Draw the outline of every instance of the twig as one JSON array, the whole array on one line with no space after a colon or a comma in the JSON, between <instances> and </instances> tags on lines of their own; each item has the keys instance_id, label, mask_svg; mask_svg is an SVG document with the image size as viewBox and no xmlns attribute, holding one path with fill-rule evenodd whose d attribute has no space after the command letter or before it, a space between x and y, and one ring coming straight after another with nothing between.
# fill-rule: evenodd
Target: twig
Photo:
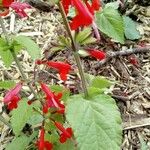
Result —
<instances>
[{"instance_id":1,"label":"twig","mask_svg":"<svg viewBox=\"0 0 150 150\"><path fill-rule=\"evenodd\" d=\"M130 49L120 51L114 52L111 51L107 52L107 56L106 59L103 60L99 62L97 66L95 67L98 68L106 63L113 58L116 58L120 56L127 56L133 54L141 53L150 52L150 46L145 46L147 47L142 47Z\"/></svg>"}]
</instances>

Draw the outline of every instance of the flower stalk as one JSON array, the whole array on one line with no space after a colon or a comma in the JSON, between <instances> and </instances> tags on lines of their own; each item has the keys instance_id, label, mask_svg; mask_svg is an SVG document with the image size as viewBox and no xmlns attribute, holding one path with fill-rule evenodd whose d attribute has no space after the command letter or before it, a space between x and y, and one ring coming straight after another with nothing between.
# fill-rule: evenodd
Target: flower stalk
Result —
<instances>
[{"instance_id":1,"label":"flower stalk","mask_svg":"<svg viewBox=\"0 0 150 150\"><path fill-rule=\"evenodd\" d=\"M82 86L84 93L85 97L88 97L88 92L87 88L86 81L83 69L81 64L81 60L79 55L78 52L76 44L73 37L71 33L71 30L68 22L67 17L64 10L63 6L61 2L58 2L58 6L62 16L65 27L69 37L71 41L72 49L75 60L76 61L79 72L81 78Z\"/></svg>"}]
</instances>

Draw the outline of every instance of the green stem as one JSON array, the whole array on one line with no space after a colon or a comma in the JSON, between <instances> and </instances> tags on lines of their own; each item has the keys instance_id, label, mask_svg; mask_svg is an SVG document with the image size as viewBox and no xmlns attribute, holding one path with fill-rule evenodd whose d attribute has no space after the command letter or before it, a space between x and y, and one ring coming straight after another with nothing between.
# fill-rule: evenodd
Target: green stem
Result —
<instances>
[{"instance_id":1,"label":"green stem","mask_svg":"<svg viewBox=\"0 0 150 150\"><path fill-rule=\"evenodd\" d=\"M33 87L29 81L28 83L28 80L24 72L20 63L14 50L11 50L11 53L14 59L14 61L15 61L17 66L19 70L23 80L27 82L28 86L29 87L31 91L34 95L35 99L37 97L36 94L36 93Z\"/></svg>"},{"instance_id":2,"label":"green stem","mask_svg":"<svg viewBox=\"0 0 150 150\"><path fill-rule=\"evenodd\" d=\"M71 41L73 54L74 54L75 61L76 61L80 76L81 77L82 87L83 88L85 97L88 97L88 92L87 88L86 81L84 74L83 68L82 68L80 56L79 56L76 44L73 37L71 33L71 30L68 22L67 17L65 13L64 9L61 2L59 2L58 5L60 11L63 19L64 24L66 28L66 30L68 34Z\"/></svg>"},{"instance_id":3,"label":"green stem","mask_svg":"<svg viewBox=\"0 0 150 150\"><path fill-rule=\"evenodd\" d=\"M28 86L29 87L31 91L34 95L35 99L37 97L34 89L32 85L30 84L32 83L29 83L27 78L26 75L25 75L20 63L15 52L13 51L15 50L10 50L11 53L14 59L14 61L15 61L17 66L19 70L23 80L27 82ZM5 27L4 24L2 17L0 17L0 24L2 28L2 30L4 34L6 40L9 44L9 40L7 32Z\"/></svg>"}]
</instances>

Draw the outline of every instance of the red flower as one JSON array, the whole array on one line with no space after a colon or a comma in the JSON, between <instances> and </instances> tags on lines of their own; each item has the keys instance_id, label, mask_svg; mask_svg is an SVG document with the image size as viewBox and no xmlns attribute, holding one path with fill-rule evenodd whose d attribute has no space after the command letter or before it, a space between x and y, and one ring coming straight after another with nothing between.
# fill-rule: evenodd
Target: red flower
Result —
<instances>
[{"instance_id":1,"label":"red flower","mask_svg":"<svg viewBox=\"0 0 150 150\"><path fill-rule=\"evenodd\" d=\"M100 9L101 5L100 0L92 0L92 4L89 3L88 0L85 1L87 2L85 2L87 7L91 13L93 15L94 15L94 11L98 11Z\"/></svg>"},{"instance_id":2,"label":"red flower","mask_svg":"<svg viewBox=\"0 0 150 150\"><path fill-rule=\"evenodd\" d=\"M66 142L66 140L71 138L73 134L73 133L71 128L67 128L65 129L61 123L57 122L55 122L55 126L60 130L58 131L61 131L60 137L59 141L62 143Z\"/></svg>"},{"instance_id":3,"label":"red flower","mask_svg":"<svg viewBox=\"0 0 150 150\"><path fill-rule=\"evenodd\" d=\"M18 2L14 2L14 0L2 0L2 7L7 8L4 12L0 13L0 16L6 16L9 12L9 7L10 7L14 10L15 10L16 13L21 17L27 17L27 15L24 10L27 8L31 8L31 6L29 4L25 3Z\"/></svg>"},{"instance_id":4,"label":"red flower","mask_svg":"<svg viewBox=\"0 0 150 150\"><path fill-rule=\"evenodd\" d=\"M13 0L2 0L2 6L6 8L8 8L11 4L11 3L15 1Z\"/></svg>"},{"instance_id":5,"label":"red flower","mask_svg":"<svg viewBox=\"0 0 150 150\"><path fill-rule=\"evenodd\" d=\"M65 81L66 79L67 81L67 75L71 69L71 66L69 64L61 62L48 61L42 60L38 60L37 59L36 64L40 65L43 64L49 65L47 66L54 68L59 71L60 77L61 79Z\"/></svg>"},{"instance_id":6,"label":"red flower","mask_svg":"<svg viewBox=\"0 0 150 150\"><path fill-rule=\"evenodd\" d=\"M52 150L53 146L52 143L49 142L44 140L45 130L42 128L40 131L40 135L39 142L38 140L36 145L38 146L38 150L46 150L44 149L48 150Z\"/></svg>"},{"instance_id":7,"label":"red flower","mask_svg":"<svg viewBox=\"0 0 150 150\"><path fill-rule=\"evenodd\" d=\"M60 77L61 79L65 81L66 79L67 81L67 75L71 69L71 66L69 64L61 62L48 61L46 64L50 67L54 68L59 71Z\"/></svg>"},{"instance_id":8,"label":"red flower","mask_svg":"<svg viewBox=\"0 0 150 150\"><path fill-rule=\"evenodd\" d=\"M18 102L21 100L20 97L16 96L14 96L11 101L12 102L9 102L7 107L10 111L17 108L18 106Z\"/></svg>"},{"instance_id":9,"label":"red flower","mask_svg":"<svg viewBox=\"0 0 150 150\"><path fill-rule=\"evenodd\" d=\"M94 18L93 17L93 16L88 9L81 0L72 0L72 2L77 11L77 15L73 18L70 24L71 29L74 30L78 29L78 27L89 26L91 24L92 24Z\"/></svg>"},{"instance_id":10,"label":"red flower","mask_svg":"<svg viewBox=\"0 0 150 150\"><path fill-rule=\"evenodd\" d=\"M64 111L65 107L64 105L60 103L60 100L62 96L62 93L60 93L57 95L56 95L53 93L51 91L46 84L42 83L41 84L41 88L44 92L46 95L46 102L43 106L43 113L47 113L48 112L48 108L54 107L58 109L58 113L60 110L61 112Z\"/></svg>"},{"instance_id":11,"label":"red flower","mask_svg":"<svg viewBox=\"0 0 150 150\"><path fill-rule=\"evenodd\" d=\"M102 60L106 58L106 53L102 51L94 49L89 49L91 50L87 50L87 51L90 55L91 56L97 59Z\"/></svg>"},{"instance_id":12,"label":"red flower","mask_svg":"<svg viewBox=\"0 0 150 150\"><path fill-rule=\"evenodd\" d=\"M18 95L22 87L22 82L19 83L5 95L4 99L4 103L9 104L7 103L11 102L14 97Z\"/></svg>"},{"instance_id":13,"label":"red flower","mask_svg":"<svg viewBox=\"0 0 150 150\"><path fill-rule=\"evenodd\" d=\"M139 62L137 58L134 56L130 56L129 59L130 63L135 66L138 67L139 66Z\"/></svg>"},{"instance_id":14,"label":"red flower","mask_svg":"<svg viewBox=\"0 0 150 150\"><path fill-rule=\"evenodd\" d=\"M73 0L62 0L62 4L64 8L66 14L68 14L69 8L70 4L71 6L71 1Z\"/></svg>"},{"instance_id":15,"label":"red flower","mask_svg":"<svg viewBox=\"0 0 150 150\"><path fill-rule=\"evenodd\" d=\"M23 18L23 17L27 17L28 16L25 12L24 10L28 8L32 8L31 7L30 5L26 3L14 2L13 3L12 2L10 6L14 11L15 9L15 11L19 16Z\"/></svg>"}]
</instances>

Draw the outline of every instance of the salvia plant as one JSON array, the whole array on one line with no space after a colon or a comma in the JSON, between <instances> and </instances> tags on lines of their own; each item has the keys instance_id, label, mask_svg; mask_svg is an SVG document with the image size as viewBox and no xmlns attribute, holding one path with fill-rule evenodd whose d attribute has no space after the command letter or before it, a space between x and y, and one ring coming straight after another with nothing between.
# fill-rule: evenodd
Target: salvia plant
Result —
<instances>
[{"instance_id":1,"label":"salvia plant","mask_svg":"<svg viewBox=\"0 0 150 150\"><path fill-rule=\"evenodd\" d=\"M36 43L28 37L19 35L17 36L8 34L2 18L10 13L14 13L20 17L23 18L28 16L24 10L32 8L29 4L20 2L13 0L0 0L0 24L3 33L0 38L0 55L5 67L9 68L14 60L22 78L18 83L9 80L1 81L0 84L1 89L6 89L3 100L6 109L9 113L10 119L8 123L1 115L0 119L12 130L14 137L10 143L6 146L6 150L20 150L27 149L50 150L75 150L117 150L121 149L122 137L122 130L120 113L114 99L109 95L107 95L108 88L115 83L106 79L105 77L91 75L84 72L81 62L80 56L92 57L98 61L102 61L106 59L106 54L103 50L87 48L87 45L96 42L101 42L101 34L108 36L116 42L123 44L125 39L125 37L131 39L139 39L139 33L134 29L135 31L133 35L129 35L129 30L126 26L127 21L132 22L132 27L135 26L130 18L126 16L121 16L117 9L123 5L121 1L110 3L105 5L99 0L55 0L51 1L58 7L64 24L64 29L69 37L62 36L58 37L58 45L52 48L52 50L61 50L66 49L72 53L78 70L74 71L74 68L68 63L57 61L53 61L42 58L40 49ZM78 90L78 94L71 93L65 86L53 85L49 84L37 79L27 78L20 61L17 56L22 50L26 50L35 64L36 68L40 70L40 66L44 66L58 72L61 80L65 83L69 73L74 72L81 82L82 91ZM24 90L23 86L29 86L30 92L28 93ZM30 133L23 130L25 127L29 127Z\"/></svg>"}]
</instances>

